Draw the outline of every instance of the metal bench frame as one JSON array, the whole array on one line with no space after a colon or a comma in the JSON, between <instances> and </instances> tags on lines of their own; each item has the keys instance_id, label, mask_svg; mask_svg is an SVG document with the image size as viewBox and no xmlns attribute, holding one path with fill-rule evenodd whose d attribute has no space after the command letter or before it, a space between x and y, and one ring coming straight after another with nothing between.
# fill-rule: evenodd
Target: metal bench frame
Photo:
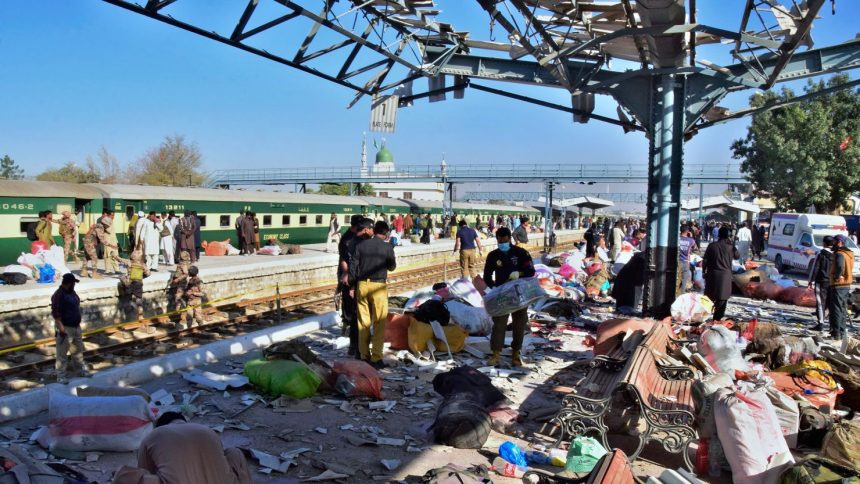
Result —
<instances>
[{"instance_id":1,"label":"metal bench frame","mask_svg":"<svg viewBox=\"0 0 860 484\"><path fill-rule=\"evenodd\" d=\"M674 453L682 452L686 466L692 470L692 465L687 448L697 435L694 428L695 418L692 412L679 409L659 409L650 404L638 386L646 381L647 373L653 371L655 376L671 386L691 385L694 371L686 366L667 366L658 364L655 352L664 351L668 345L682 343L671 338L665 324L657 323L630 356L622 360L616 351L610 356L596 357L590 364L591 369L579 386L600 383L602 392L584 392L565 395L562 400L562 408L552 421L561 430L556 446L563 442L565 436L598 434L605 448L610 449L605 418L612 405L613 396L620 390L627 390L639 407L641 414L646 423L646 430L640 435L638 447L630 458L635 461L649 440L659 440L667 452ZM679 403L692 407L692 401Z\"/></svg>"}]
</instances>

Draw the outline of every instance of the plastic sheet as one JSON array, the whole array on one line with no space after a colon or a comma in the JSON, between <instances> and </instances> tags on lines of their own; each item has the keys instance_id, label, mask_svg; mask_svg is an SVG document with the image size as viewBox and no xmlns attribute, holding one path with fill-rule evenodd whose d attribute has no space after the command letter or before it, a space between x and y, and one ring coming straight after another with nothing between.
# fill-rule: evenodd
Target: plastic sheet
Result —
<instances>
[{"instance_id":1,"label":"plastic sheet","mask_svg":"<svg viewBox=\"0 0 860 484\"><path fill-rule=\"evenodd\" d=\"M471 305L470 306L484 308L484 300L480 293L469 279L465 278L460 278L453 282L448 288L449 296L463 299Z\"/></svg>"},{"instance_id":2,"label":"plastic sheet","mask_svg":"<svg viewBox=\"0 0 860 484\"><path fill-rule=\"evenodd\" d=\"M457 301L449 301L444 304L449 311L451 321L464 329L471 335L483 335L490 334L493 327L493 322L490 316L483 307L473 307Z\"/></svg>"},{"instance_id":3,"label":"plastic sheet","mask_svg":"<svg viewBox=\"0 0 860 484\"><path fill-rule=\"evenodd\" d=\"M683 293L672 304L670 310L672 318L676 321L681 322L704 322L712 316L713 312L713 302L706 296L696 293Z\"/></svg>"},{"instance_id":4,"label":"plastic sheet","mask_svg":"<svg viewBox=\"0 0 860 484\"><path fill-rule=\"evenodd\" d=\"M735 375L735 370L748 371L748 366L736 344L736 334L722 325L714 325L702 334L699 352L704 355L709 364L717 371Z\"/></svg>"},{"instance_id":5,"label":"plastic sheet","mask_svg":"<svg viewBox=\"0 0 860 484\"><path fill-rule=\"evenodd\" d=\"M214 241L210 242L204 241L201 244L205 251L205 256L224 256L228 254L229 239L222 241Z\"/></svg>"},{"instance_id":6,"label":"plastic sheet","mask_svg":"<svg viewBox=\"0 0 860 484\"><path fill-rule=\"evenodd\" d=\"M388 318L388 322L385 327L385 341L391 343L391 349L398 350L408 349L408 329L413 319L411 315L405 314L389 314Z\"/></svg>"},{"instance_id":7,"label":"plastic sheet","mask_svg":"<svg viewBox=\"0 0 860 484\"><path fill-rule=\"evenodd\" d=\"M262 247L255 252L259 255L271 255L276 256L281 254L281 248L275 244L270 246L266 246Z\"/></svg>"}]
</instances>

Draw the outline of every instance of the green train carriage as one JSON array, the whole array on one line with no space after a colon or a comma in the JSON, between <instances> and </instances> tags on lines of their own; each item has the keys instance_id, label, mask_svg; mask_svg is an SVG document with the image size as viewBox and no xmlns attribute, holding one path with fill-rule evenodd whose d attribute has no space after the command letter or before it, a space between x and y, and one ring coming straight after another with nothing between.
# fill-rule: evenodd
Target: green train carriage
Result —
<instances>
[{"instance_id":1,"label":"green train carriage","mask_svg":"<svg viewBox=\"0 0 860 484\"><path fill-rule=\"evenodd\" d=\"M251 211L257 214L261 244L267 239L274 238L285 243L298 244L325 243L331 213L335 213L341 222L342 230L348 228L351 215L364 212L367 203L353 197L347 197L296 193L130 185L96 185L105 193L105 204L116 212L115 222L122 232L127 232L129 219L138 211L159 213L173 211L181 218L185 210L196 211L201 222L201 239L206 241L227 240L238 248L238 240L235 223L240 211ZM127 243L127 238L123 233L121 243Z\"/></svg>"},{"instance_id":2,"label":"green train carriage","mask_svg":"<svg viewBox=\"0 0 860 484\"><path fill-rule=\"evenodd\" d=\"M71 183L21 180L0 180L0 262L4 265L13 264L22 252L29 252L32 241L27 239L27 229L30 224L38 222L38 213L45 210L52 210L55 220L59 220L63 211L67 210L75 214L81 224L79 231L83 235L101 214L103 201L102 191L89 186ZM52 224L52 233L55 242L62 247L63 241L59 233L59 224Z\"/></svg>"}]
</instances>

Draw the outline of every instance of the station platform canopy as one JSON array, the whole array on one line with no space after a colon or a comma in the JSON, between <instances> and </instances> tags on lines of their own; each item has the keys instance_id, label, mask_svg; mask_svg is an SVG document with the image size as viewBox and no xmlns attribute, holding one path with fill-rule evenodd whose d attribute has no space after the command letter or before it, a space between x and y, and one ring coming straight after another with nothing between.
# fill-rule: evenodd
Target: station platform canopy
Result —
<instances>
[{"instance_id":1,"label":"station platform canopy","mask_svg":"<svg viewBox=\"0 0 860 484\"><path fill-rule=\"evenodd\" d=\"M692 199L682 202L682 209L689 211L693 211L701 209L708 210L723 208L730 208L745 212L756 214L760 212L760 208L758 204L733 199L724 195L710 197L703 199L701 206L699 199Z\"/></svg>"}]
</instances>

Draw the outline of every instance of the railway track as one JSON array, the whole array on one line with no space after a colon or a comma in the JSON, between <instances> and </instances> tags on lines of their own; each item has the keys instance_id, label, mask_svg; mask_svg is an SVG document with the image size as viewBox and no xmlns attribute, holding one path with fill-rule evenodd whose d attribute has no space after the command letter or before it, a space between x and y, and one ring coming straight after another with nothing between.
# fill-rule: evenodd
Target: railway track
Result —
<instances>
[{"instance_id":1,"label":"railway track","mask_svg":"<svg viewBox=\"0 0 860 484\"><path fill-rule=\"evenodd\" d=\"M179 315L161 315L119 325L108 330L84 337L85 357L90 365L97 371L166 353L197 346L210 342L233 337L309 315L334 309L336 285L331 284L211 306L205 309L207 323L189 328L178 326ZM31 342L32 348L5 353L0 358L0 395L35 387L53 381L54 347L53 338ZM412 270L391 273L389 280L389 290L392 295L427 286L436 281L451 277L459 271L459 264L453 260ZM539 254L541 249L532 249L533 254Z\"/></svg>"}]
</instances>

